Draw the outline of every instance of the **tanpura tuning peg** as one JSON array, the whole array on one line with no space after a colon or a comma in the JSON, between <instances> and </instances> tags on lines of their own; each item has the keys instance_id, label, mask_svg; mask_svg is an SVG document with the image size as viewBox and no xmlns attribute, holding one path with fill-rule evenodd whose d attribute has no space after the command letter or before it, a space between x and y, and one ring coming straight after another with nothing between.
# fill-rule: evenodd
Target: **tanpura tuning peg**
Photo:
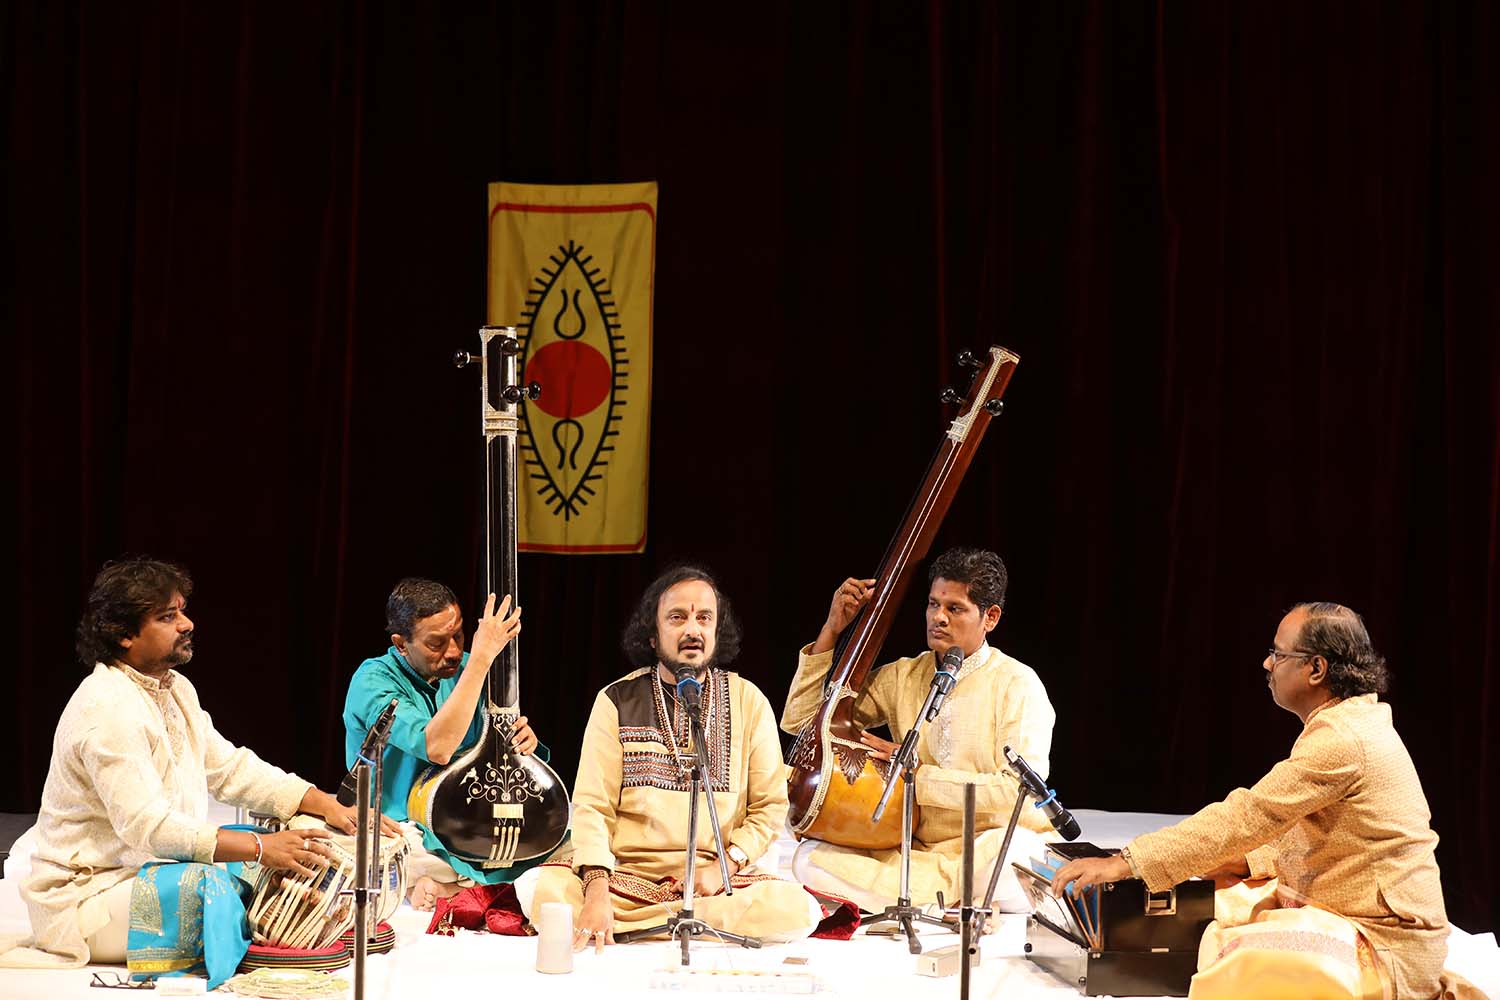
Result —
<instances>
[{"instance_id":1,"label":"tanpura tuning peg","mask_svg":"<svg viewBox=\"0 0 1500 1000\"><path fill-rule=\"evenodd\" d=\"M961 401L962 397L958 390L952 386L948 386L943 389L940 395L940 402L947 404L955 404Z\"/></svg>"},{"instance_id":2,"label":"tanpura tuning peg","mask_svg":"<svg viewBox=\"0 0 1500 1000\"><path fill-rule=\"evenodd\" d=\"M981 360L970 350L966 348L959 351L955 359L957 366L978 369L982 364Z\"/></svg>"},{"instance_id":3,"label":"tanpura tuning peg","mask_svg":"<svg viewBox=\"0 0 1500 1000\"><path fill-rule=\"evenodd\" d=\"M991 416L999 416L1003 410L1004 406L1003 400L997 398L989 400L984 407Z\"/></svg>"},{"instance_id":4,"label":"tanpura tuning peg","mask_svg":"<svg viewBox=\"0 0 1500 1000\"><path fill-rule=\"evenodd\" d=\"M452 359L454 367L458 368L462 368L479 360L476 356L465 350L459 350L454 352Z\"/></svg>"},{"instance_id":5,"label":"tanpura tuning peg","mask_svg":"<svg viewBox=\"0 0 1500 1000\"><path fill-rule=\"evenodd\" d=\"M534 400L540 397L541 391L541 385L534 381L525 386L517 385L507 386L501 393L503 399L509 403L517 403L524 399Z\"/></svg>"}]
</instances>

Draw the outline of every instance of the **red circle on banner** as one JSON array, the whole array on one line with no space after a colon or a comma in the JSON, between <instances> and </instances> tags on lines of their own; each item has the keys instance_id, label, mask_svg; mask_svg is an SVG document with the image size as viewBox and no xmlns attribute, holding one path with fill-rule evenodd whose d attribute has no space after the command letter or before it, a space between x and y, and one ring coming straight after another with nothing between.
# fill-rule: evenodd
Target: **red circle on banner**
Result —
<instances>
[{"instance_id":1,"label":"red circle on banner","mask_svg":"<svg viewBox=\"0 0 1500 1000\"><path fill-rule=\"evenodd\" d=\"M610 365L601 352L592 346L574 341L555 341L539 349L528 361L523 381L540 383L542 390L540 397L529 404L558 419L580 417L596 409L609 393L612 377Z\"/></svg>"}]
</instances>

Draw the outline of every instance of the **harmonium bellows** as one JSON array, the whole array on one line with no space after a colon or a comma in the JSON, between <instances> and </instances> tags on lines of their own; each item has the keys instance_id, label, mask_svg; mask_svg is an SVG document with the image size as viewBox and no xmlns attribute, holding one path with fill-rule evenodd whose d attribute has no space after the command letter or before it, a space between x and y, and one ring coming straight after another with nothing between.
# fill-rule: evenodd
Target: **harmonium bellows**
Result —
<instances>
[{"instance_id":1,"label":"harmonium bellows","mask_svg":"<svg viewBox=\"0 0 1500 1000\"><path fill-rule=\"evenodd\" d=\"M1089 843L1048 844L1045 857L1013 866L1032 903L1033 911L1027 922L1026 958L1076 987L1085 996L1186 996L1197 965L1199 941L1209 922L1214 919L1214 883L1210 880L1188 880L1161 892L1151 892L1140 879L1129 879L1090 888L1080 898L1050 896L1050 875L1067 862L1081 857L1100 857L1112 854Z\"/></svg>"}]
</instances>

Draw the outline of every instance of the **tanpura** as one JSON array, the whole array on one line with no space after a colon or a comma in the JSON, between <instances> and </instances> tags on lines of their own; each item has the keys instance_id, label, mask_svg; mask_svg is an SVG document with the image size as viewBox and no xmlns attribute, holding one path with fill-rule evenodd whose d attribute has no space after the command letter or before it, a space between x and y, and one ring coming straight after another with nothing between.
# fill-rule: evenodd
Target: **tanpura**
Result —
<instances>
[{"instance_id":1,"label":"tanpura","mask_svg":"<svg viewBox=\"0 0 1500 1000\"><path fill-rule=\"evenodd\" d=\"M551 853L565 837L570 821L570 800L562 780L543 760L515 750L515 725L520 716L518 637L506 644L491 665L486 682L485 723L480 741L445 765L428 768L415 783L408 799L408 815L432 830L449 852L482 869L502 868ZM453 359L461 367L478 360L481 367L481 418L486 450L486 587L490 593L518 595L516 494L517 446L520 401L539 397L538 384L520 385L517 356L522 349L513 327L486 327L480 330L481 354L477 359L462 350Z\"/></svg>"},{"instance_id":2,"label":"tanpura","mask_svg":"<svg viewBox=\"0 0 1500 1000\"><path fill-rule=\"evenodd\" d=\"M976 369L966 397L951 387L942 393L943 402L964 404L946 433L877 570L875 592L869 604L839 638L819 711L802 729L788 754L789 823L795 835L862 849L889 849L900 844L905 791L899 783L878 825L871 817L886 785L889 762L873 757L852 714L916 568L927 554L991 419L1002 411L1002 398L1020 357L1002 347L992 346L984 359L964 350L959 357L959 366Z\"/></svg>"}]
</instances>

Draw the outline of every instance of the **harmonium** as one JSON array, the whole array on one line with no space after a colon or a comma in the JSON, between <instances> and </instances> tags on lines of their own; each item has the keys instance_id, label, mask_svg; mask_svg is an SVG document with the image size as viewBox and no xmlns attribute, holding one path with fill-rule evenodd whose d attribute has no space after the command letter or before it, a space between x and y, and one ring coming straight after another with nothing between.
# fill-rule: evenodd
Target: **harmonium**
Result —
<instances>
[{"instance_id":1,"label":"harmonium","mask_svg":"<svg viewBox=\"0 0 1500 1000\"><path fill-rule=\"evenodd\" d=\"M1162 892L1151 892L1136 878L1092 887L1076 898L1067 892L1057 899L1051 895L1051 874L1075 858L1106 857L1113 853L1082 842L1047 844L1045 857L1013 866L1034 908L1027 922L1026 957L1089 996L1186 996L1196 967L1200 937L1214 916L1214 883L1210 880L1189 880Z\"/></svg>"}]
</instances>

